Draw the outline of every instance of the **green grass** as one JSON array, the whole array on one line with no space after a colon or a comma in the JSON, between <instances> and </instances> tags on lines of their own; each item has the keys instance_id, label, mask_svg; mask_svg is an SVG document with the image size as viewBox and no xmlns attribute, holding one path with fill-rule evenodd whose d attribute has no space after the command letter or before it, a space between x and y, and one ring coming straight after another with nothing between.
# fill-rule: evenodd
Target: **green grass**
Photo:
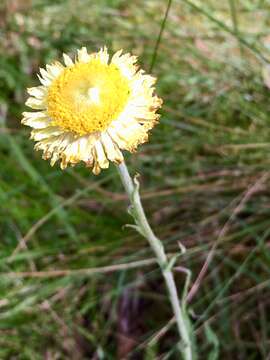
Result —
<instances>
[{"instance_id":1,"label":"green grass","mask_svg":"<svg viewBox=\"0 0 270 360\"><path fill-rule=\"evenodd\" d=\"M269 19L270 3L263 0L230 0L222 2L215 0L173 0L164 22L168 2L164 0L131 1L121 0L59 0L3 1L0 6L0 147L1 155L0 178L0 359L178 359L176 348L177 331L170 323L171 311L158 266L143 263L140 267L128 268L136 261L152 259L152 253L143 239L131 229L122 227L132 221L126 212L127 201L113 165L97 177L81 166L62 171L56 166L52 168L33 149L28 129L19 125L26 95L25 89L36 84L38 67L60 56L62 52L73 54L78 47L86 45L91 52L106 44L112 52L122 48L139 56L141 66L158 77L157 93L164 99L161 122L152 132L151 141L141 147L136 155L125 155L131 173L141 173L141 191L146 211L155 231L164 242L169 253L179 254L179 240L186 246L187 252L176 263L192 269L192 283L196 279L213 244L219 242L209 269L190 305L197 335L199 359L266 359L270 351L269 299L270 273L269 233L270 197L269 89L265 86L262 73L270 58ZM184 285L184 275L175 270L179 291ZM156 336L161 329L166 330L157 340ZM112 265L113 269L108 274L106 267ZM90 269L100 267L99 273Z\"/></svg>"}]
</instances>

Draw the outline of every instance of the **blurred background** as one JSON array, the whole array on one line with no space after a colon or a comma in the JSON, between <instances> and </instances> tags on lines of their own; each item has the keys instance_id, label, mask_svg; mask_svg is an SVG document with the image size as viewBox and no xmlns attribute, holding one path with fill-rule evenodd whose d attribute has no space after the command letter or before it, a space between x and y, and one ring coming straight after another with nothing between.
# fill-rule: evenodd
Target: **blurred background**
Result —
<instances>
[{"instance_id":1,"label":"blurred background","mask_svg":"<svg viewBox=\"0 0 270 360\"><path fill-rule=\"evenodd\" d=\"M62 171L56 166L52 168L33 149L33 142L29 140L30 129L20 125L21 113L25 110L26 88L38 85L36 74L40 66L61 57L62 51L74 56L76 48L86 46L91 53L106 45L111 53L121 48L139 56L140 65L158 77L157 92L164 100L160 124L153 129L150 142L140 147L137 155L126 154L126 160L132 174L140 173L142 198L150 222L171 255L180 254L179 241L188 251L177 259L175 273L180 293L186 276L176 267L181 265L191 270L193 284L212 249L213 257L208 270L190 304L198 341L199 359L270 359L269 235L270 229L270 165L269 118L270 2L266 0L119 0L0 0L0 219L0 359L73 359L178 359L176 329L171 320L171 310L161 276L146 241L131 229L123 226L133 221L126 212L127 202L114 165L96 177L82 166Z\"/></svg>"}]
</instances>

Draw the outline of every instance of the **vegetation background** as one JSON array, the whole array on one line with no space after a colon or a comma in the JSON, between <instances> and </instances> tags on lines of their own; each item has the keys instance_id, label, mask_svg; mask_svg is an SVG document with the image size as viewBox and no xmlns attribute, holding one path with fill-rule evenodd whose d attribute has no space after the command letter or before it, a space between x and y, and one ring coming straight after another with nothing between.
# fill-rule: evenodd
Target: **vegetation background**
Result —
<instances>
[{"instance_id":1,"label":"vegetation background","mask_svg":"<svg viewBox=\"0 0 270 360\"><path fill-rule=\"evenodd\" d=\"M21 113L25 108L26 88L37 84L36 74L39 67L61 56L63 51L71 55L84 44L92 52L107 44L111 53L121 48L139 56L141 66L158 77L157 92L164 100L160 125L152 131L151 141L140 148L136 156L126 156L131 173L141 173L141 190L144 204L151 223L170 254L180 254L179 241L187 248L186 253L178 258L175 271L180 292L186 276L178 270L180 265L191 269L193 284L212 249L213 257L208 270L190 304L197 336L199 359L270 359L270 299L269 295L270 255L269 248L270 216L270 168L269 116L270 4L269 0L86 0L1 0L0 5L0 234L0 359L146 359L178 359L176 348L177 335L162 278L146 242L131 229L122 226L132 221L126 212L127 202L114 165L97 177L81 166L62 172L57 166L52 168L33 149L28 129L20 125Z\"/></svg>"}]
</instances>

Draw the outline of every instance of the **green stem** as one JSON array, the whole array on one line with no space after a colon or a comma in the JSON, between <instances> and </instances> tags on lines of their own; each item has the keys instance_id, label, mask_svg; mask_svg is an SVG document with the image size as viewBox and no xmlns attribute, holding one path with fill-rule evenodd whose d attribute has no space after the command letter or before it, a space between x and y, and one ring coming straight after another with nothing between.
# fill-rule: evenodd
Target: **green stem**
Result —
<instances>
[{"instance_id":1,"label":"green stem","mask_svg":"<svg viewBox=\"0 0 270 360\"><path fill-rule=\"evenodd\" d=\"M164 31L167 19L170 9L172 2L172 0L168 0L168 2L164 18L163 18L159 33L158 38L155 45L154 52L152 58L151 64L150 67L149 72L152 72L154 66L156 61L157 56L160 43L162 38L163 32Z\"/></svg>"},{"instance_id":2,"label":"green stem","mask_svg":"<svg viewBox=\"0 0 270 360\"><path fill-rule=\"evenodd\" d=\"M117 167L124 187L128 195L132 208L132 215L134 216L137 226L138 231L147 239L156 257L161 269L163 276L165 280L169 295L171 304L175 317L179 334L182 341L181 351L184 359L187 360L193 360L192 344L189 321L187 314L183 305L180 303L175 282L168 259L165 253L164 248L160 240L154 234L147 220L141 201L138 189L138 183L136 179L132 180L130 176L127 168L124 162Z\"/></svg>"}]
</instances>

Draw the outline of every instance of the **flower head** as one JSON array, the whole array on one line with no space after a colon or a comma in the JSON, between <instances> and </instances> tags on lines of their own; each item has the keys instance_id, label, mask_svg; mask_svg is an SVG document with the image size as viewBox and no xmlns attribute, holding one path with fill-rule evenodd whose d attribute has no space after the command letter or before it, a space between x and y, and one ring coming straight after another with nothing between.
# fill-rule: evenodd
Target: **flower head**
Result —
<instances>
[{"instance_id":1,"label":"flower head","mask_svg":"<svg viewBox=\"0 0 270 360\"><path fill-rule=\"evenodd\" d=\"M148 132L157 122L159 117L156 113L163 101L154 94L155 78L145 74L143 70L139 70L136 64L137 58L128 54L122 54L122 50L115 53L110 60L106 48L101 49L98 53L88 54L86 48L84 47L77 52L77 56L74 62L65 53L63 57L65 66L58 62L46 66L46 70L41 68L38 77L42 85L28 89L29 96L26 105L35 110L34 112L24 112L22 123L33 128L30 137L36 141L35 150L42 150L44 159L51 159L51 166L59 159L62 170L69 164L74 165L82 160L87 166L92 167L95 174L108 167L110 161L120 164L123 160L122 150L135 151L138 145L148 140Z\"/></svg>"}]
</instances>

